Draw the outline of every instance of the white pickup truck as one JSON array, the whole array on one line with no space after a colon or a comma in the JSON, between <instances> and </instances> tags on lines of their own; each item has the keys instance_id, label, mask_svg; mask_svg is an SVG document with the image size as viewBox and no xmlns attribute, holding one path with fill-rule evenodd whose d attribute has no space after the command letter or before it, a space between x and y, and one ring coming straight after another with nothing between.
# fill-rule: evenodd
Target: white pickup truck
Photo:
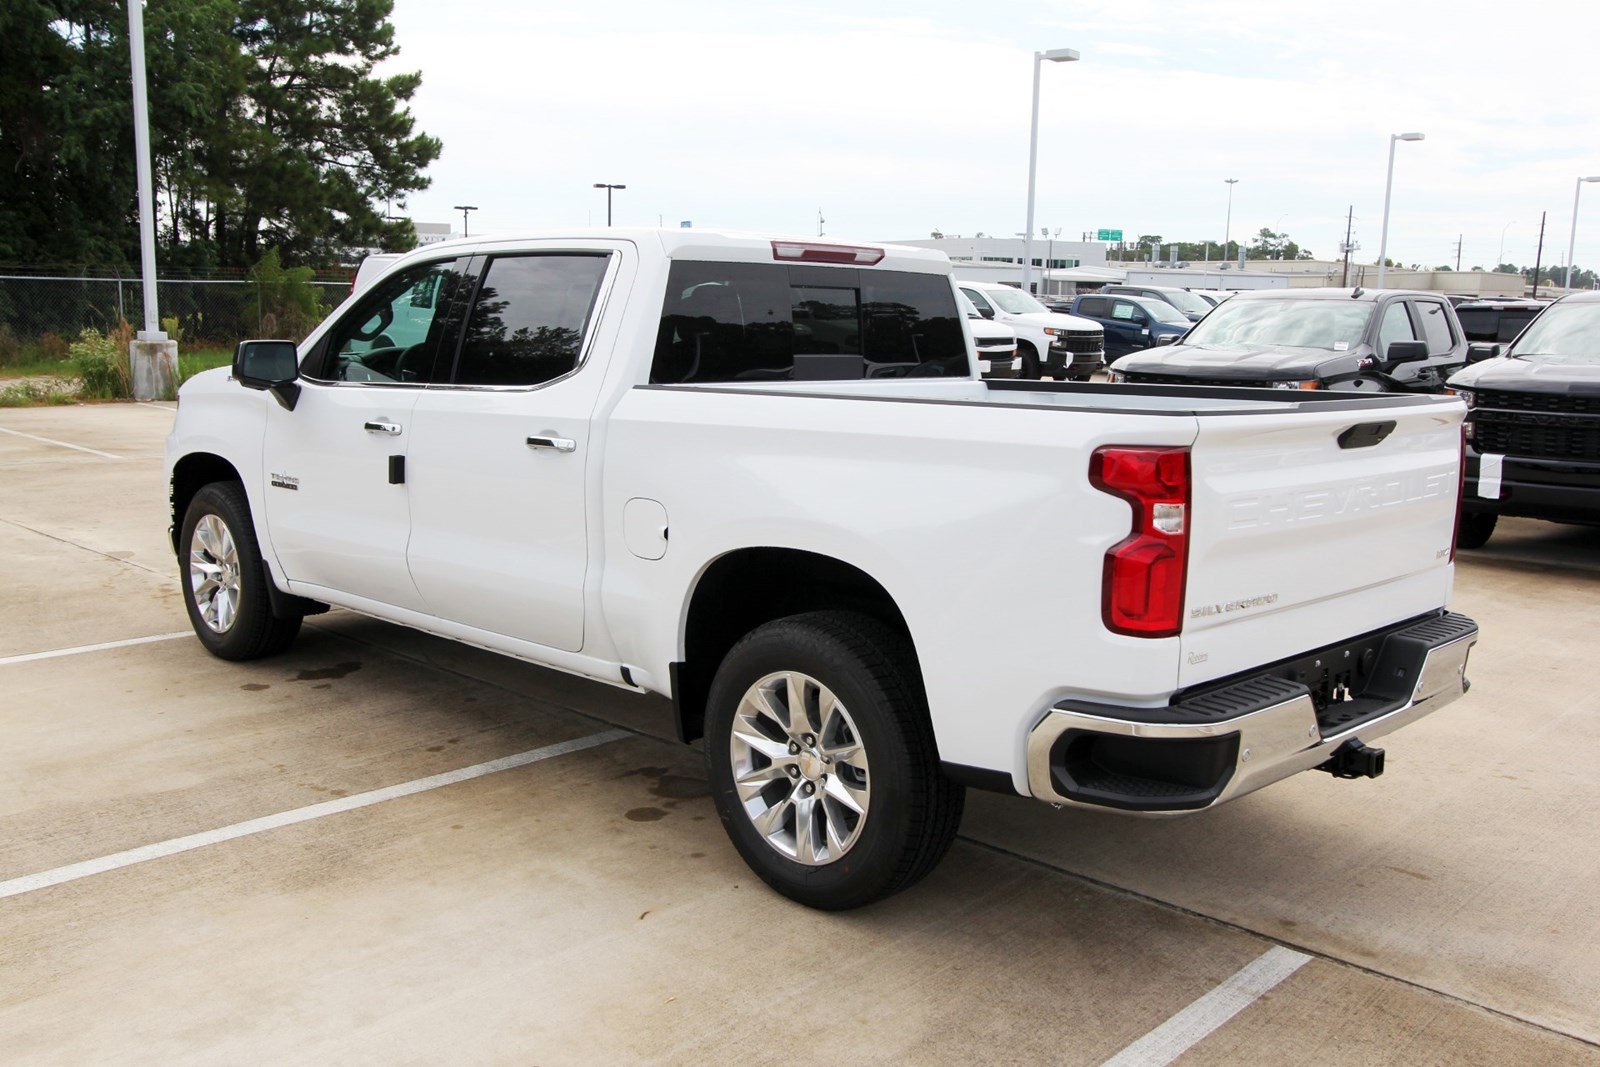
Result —
<instances>
[{"instance_id":1,"label":"white pickup truck","mask_svg":"<svg viewBox=\"0 0 1600 1067\"><path fill-rule=\"evenodd\" d=\"M1203 810L1310 767L1349 777L1380 773L1383 753L1363 744L1459 697L1477 625L1449 611L1463 406L1452 397L982 380L945 257L936 251L708 233L618 230L441 243L407 256L342 305L305 342L244 341L233 364L187 381L167 451L173 536L195 633L216 656L243 660L284 650L306 616L334 605L633 690L670 695L683 740L703 738L715 802L737 851L774 889L817 908L855 907L908 886L938 862L956 832L967 785L1032 796L1054 804L1162 815ZM431 312L420 340L379 345L392 322ZM1056 545L1020 564L1005 544Z\"/></svg>"}]
</instances>

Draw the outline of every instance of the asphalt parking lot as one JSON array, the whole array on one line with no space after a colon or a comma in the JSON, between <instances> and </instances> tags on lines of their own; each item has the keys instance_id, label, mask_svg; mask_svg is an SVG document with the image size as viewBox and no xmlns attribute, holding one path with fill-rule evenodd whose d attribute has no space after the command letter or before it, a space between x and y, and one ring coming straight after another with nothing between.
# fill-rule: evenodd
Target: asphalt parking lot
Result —
<instances>
[{"instance_id":1,"label":"asphalt parking lot","mask_svg":"<svg viewBox=\"0 0 1600 1067\"><path fill-rule=\"evenodd\" d=\"M104 405L0 411L0 1055L8 1062L331 1060L401 1062L1100 1062L1134 1048L1121 1062L1239 1063L1600 1063L1600 699L1587 671L1600 611L1600 533L1513 520L1459 565L1455 606L1482 623L1469 697L1387 740L1389 773L1368 783L1304 774L1213 813L1165 823L1055 810L1028 800L973 793L957 846L926 883L881 905L841 916L811 912L766 891L736 858L707 799L699 753L672 743L666 705L338 611L311 620L287 656L239 666L210 658L187 631L169 543L160 457L170 405Z\"/></svg>"}]
</instances>

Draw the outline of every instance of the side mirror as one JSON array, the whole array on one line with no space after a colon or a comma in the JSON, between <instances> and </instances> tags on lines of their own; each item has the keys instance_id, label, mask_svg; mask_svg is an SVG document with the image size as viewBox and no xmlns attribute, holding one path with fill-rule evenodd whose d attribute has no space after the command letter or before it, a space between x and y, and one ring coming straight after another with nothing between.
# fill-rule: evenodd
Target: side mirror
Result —
<instances>
[{"instance_id":1,"label":"side mirror","mask_svg":"<svg viewBox=\"0 0 1600 1067\"><path fill-rule=\"evenodd\" d=\"M979 308L979 313L985 320L992 320L995 316L995 311L991 308Z\"/></svg>"},{"instance_id":2,"label":"side mirror","mask_svg":"<svg viewBox=\"0 0 1600 1067\"><path fill-rule=\"evenodd\" d=\"M1427 342L1414 341L1396 341L1391 343L1385 355L1385 368L1393 368L1404 363L1420 361L1428 358Z\"/></svg>"},{"instance_id":3,"label":"side mirror","mask_svg":"<svg viewBox=\"0 0 1600 1067\"><path fill-rule=\"evenodd\" d=\"M1168 334L1157 338L1155 342L1157 346L1173 344L1177 340L1180 335Z\"/></svg>"},{"instance_id":4,"label":"side mirror","mask_svg":"<svg viewBox=\"0 0 1600 1067\"><path fill-rule=\"evenodd\" d=\"M1466 360L1468 364L1497 357L1501 354L1502 346L1497 343L1478 343L1470 343L1467 347L1467 355Z\"/></svg>"},{"instance_id":5,"label":"side mirror","mask_svg":"<svg viewBox=\"0 0 1600 1067\"><path fill-rule=\"evenodd\" d=\"M233 377L246 388L271 391L280 404L288 411L294 410L299 396L297 347L294 342L283 340L249 340L238 343L233 363Z\"/></svg>"}]
</instances>

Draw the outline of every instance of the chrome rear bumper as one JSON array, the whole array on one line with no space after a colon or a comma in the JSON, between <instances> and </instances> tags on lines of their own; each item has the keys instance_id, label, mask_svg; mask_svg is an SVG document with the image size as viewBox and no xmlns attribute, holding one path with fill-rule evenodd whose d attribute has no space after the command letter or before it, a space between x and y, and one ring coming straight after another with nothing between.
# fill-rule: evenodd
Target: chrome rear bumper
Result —
<instances>
[{"instance_id":1,"label":"chrome rear bumper","mask_svg":"<svg viewBox=\"0 0 1600 1067\"><path fill-rule=\"evenodd\" d=\"M1447 705L1467 690L1466 661L1479 635L1475 623L1463 616L1445 613L1362 638L1360 647L1378 650L1366 689L1347 704L1326 704L1320 717L1309 688L1294 679L1292 667L1273 668L1163 709L1133 709L1064 700L1045 715L1028 736L1028 781L1033 796L1060 805L1120 810L1144 815L1177 815L1213 807L1330 760L1340 746L1355 738L1369 743ZM1339 645L1325 653L1311 653L1291 666L1343 649ZM1340 707L1360 709L1340 716Z\"/></svg>"}]
</instances>

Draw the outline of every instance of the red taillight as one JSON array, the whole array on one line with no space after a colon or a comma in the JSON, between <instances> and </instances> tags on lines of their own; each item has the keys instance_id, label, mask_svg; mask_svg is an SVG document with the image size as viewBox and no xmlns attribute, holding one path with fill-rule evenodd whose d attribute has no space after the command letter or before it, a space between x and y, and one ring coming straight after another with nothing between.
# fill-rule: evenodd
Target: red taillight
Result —
<instances>
[{"instance_id":1,"label":"red taillight","mask_svg":"<svg viewBox=\"0 0 1600 1067\"><path fill-rule=\"evenodd\" d=\"M883 259L885 254L884 249L872 247L775 240L771 242L774 258L789 261L867 266L875 265Z\"/></svg>"},{"instance_id":2,"label":"red taillight","mask_svg":"<svg viewBox=\"0 0 1600 1067\"><path fill-rule=\"evenodd\" d=\"M1113 632L1140 637L1169 637L1181 632L1187 562L1190 491L1190 454L1187 448L1142 448L1108 446L1097 449L1091 457L1090 482L1098 489L1128 501L1134 513L1130 535L1107 552L1103 572L1102 607L1104 624Z\"/></svg>"}]
</instances>

